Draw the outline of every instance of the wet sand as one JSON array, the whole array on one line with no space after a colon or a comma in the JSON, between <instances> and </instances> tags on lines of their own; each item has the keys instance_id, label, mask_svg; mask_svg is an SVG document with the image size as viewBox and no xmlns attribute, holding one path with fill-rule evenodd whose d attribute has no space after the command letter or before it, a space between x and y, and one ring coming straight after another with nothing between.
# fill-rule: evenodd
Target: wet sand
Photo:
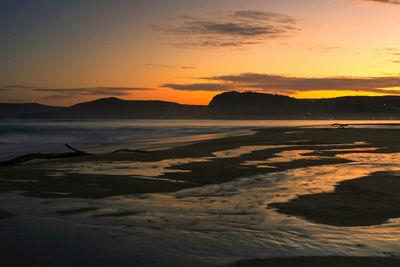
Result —
<instances>
[{"instance_id":1,"label":"wet sand","mask_svg":"<svg viewBox=\"0 0 400 267\"><path fill-rule=\"evenodd\" d=\"M14 214L1 210L0 211L0 219L4 219L6 218L13 217L14 215Z\"/></svg>"},{"instance_id":2,"label":"wet sand","mask_svg":"<svg viewBox=\"0 0 400 267\"><path fill-rule=\"evenodd\" d=\"M264 259L248 260L240 261L233 266L240 267L322 267L320 266L329 267L369 267L374 266L395 267L400 266L400 258L367 257L335 257L308 257L286 258L278 258Z\"/></svg>"},{"instance_id":3,"label":"wet sand","mask_svg":"<svg viewBox=\"0 0 400 267\"><path fill-rule=\"evenodd\" d=\"M248 161L260 161L273 158L275 154L284 151L289 147L293 150L297 149L308 150L320 149L322 144L324 149L342 149L349 148L349 144L359 141L367 141L372 145L387 146L391 144L387 151L400 151L400 145L396 144L398 130L367 129L305 129L300 131L296 128L260 129L256 134L247 136L237 136L205 141L184 146L180 146L165 150L153 151L147 154L131 153L107 154L64 159L41 162L33 162L15 166L0 168L0 192L23 191L25 195L40 197L63 197L100 198L118 195L163 192L173 192L187 188L227 182L237 178L310 166L314 166L349 162L349 160L337 158L305 159L274 163L272 168L261 168L255 165L245 165L241 163ZM212 153L243 148L243 153L226 157L215 157ZM281 145L277 148L245 151L247 146L264 146L266 145ZM98 171L101 165L105 165L105 171ZM142 175L155 171L157 175ZM353 145L352 147L362 147L362 145ZM326 152L333 155L335 152Z\"/></svg>"},{"instance_id":4,"label":"wet sand","mask_svg":"<svg viewBox=\"0 0 400 267\"><path fill-rule=\"evenodd\" d=\"M184 210L179 202L181 197L198 204L202 196L196 197L196 193L207 186L222 185L206 195L210 198L210 207L200 207L205 210L209 209L210 218L226 218L228 223L236 224L239 217L248 218L250 226L263 222L263 215L250 210L239 210L232 206L232 210L219 211L214 215L211 210L219 207L215 203L229 201L229 194L225 191L220 194L219 190L228 190L239 178L256 177L264 174L266 187L269 179L276 179L280 173L295 173L299 170L306 171L310 168L345 166L360 157L374 161L383 161L378 157L390 156L387 161L396 164L400 146L397 141L400 129L344 129L277 128L273 129L262 129L250 136L235 136L205 141L144 154L134 153L105 154L38 162L34 161L19 165L0 168L0 192L7 194L15 194L36 198L48 205L41 214L49 214L49 220L54 220L52 213L68 220L77 220L82 217L92 229L104 228L101 233L111 231L116 227L134 228L136 224L126 218L135 217L143 229L162 229L167 226L178 227L182 222L176 217L176 226L164 215L154 219L153 212L157 212L158 202L152 203L152 197L148 193L177 192L172 195L156 195L157 201L170 200L179 217ZM341 226L370 225L380 224L400 216L399 209L393 204L399 200L396 195L400 186L396 179L396 173L381 172L367 177L344 181L345 177L335 177L327 185L321 180L321 192L310 194L306 191L300 191L299 197L294 196L289 199L277 195L274 202L280 204L268 204L281 213L292 215L322 224ZM21 212L14 210L12 205L3 204L0 208L16 214L18 223L22 228L32 218L47 220L36 215L27 217ZM155 210L143 212L142 206L135 207L136 203L134 199L149 198L148 204L155 205ZM107 210L107 206L99 207L97 201L103 205L118 197L122 198L121 206ZM197 231L196 223L203 214L194 214L193 223L185 229L190 235L190 228L200 234L202 225ZM82 205L72 206L55 204L56 198L65 203L82 199ZM381 266L391 266L386 257L378 260ZM337 262L336 266L347 266L338 264L342 258L327 258L328 262ZM78 232L82 231L82 225L80 221L75 226ZM261 200L258 204L262 210L268 209ZM221 226L217 224L209 226L215 231ZM289 260L299 264L302 258ZM131 202L124 205L124 196ZM341 182L335 189L333 181ZM4 217L3 221L10 221L14 219ZM124 249L131 251L128 244ZM278 265L282 266L300 266L302 265ZM344 203L337 205L338 199ZM365 261L357 257L361 264ZM51 213L45 212L52 207ZM246 180L237 184L246 184ZM303 182L298 180L300 188ZM321 262L322 258L318 258L316 262ZM259 266L257 265L238 265L242 266ZM214 266L205 264L200 266ZM313 209L310 213L307 209Z\"/></svg>"},{"instance_id":5,"label":"wet sand","mask_svg":"<svg viewBox=\"0 0 400 267\"><path fill-rule=\"evenodd\" d=\"M276 208L280 212L287 214L303 217L314 222L339 226L363 226L378 225L386 222L388 219L400 217L400 208L398 204L400 201L400 178L399 173L379 172L366 177L350 180L343 181L338 184L333 192L314 194L302 195L297 198L285 203L273 203L269 206Z\"/></svg>"}]
</instances>

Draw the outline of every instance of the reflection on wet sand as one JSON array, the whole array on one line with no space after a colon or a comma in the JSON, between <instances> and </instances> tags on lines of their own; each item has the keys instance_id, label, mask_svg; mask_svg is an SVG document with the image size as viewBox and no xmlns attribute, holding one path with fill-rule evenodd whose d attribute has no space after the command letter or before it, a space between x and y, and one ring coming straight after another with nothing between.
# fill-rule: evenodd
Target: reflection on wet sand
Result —
<instances>
[{"instance_id":1,"label":"reflection on wet sand","mask_svg":"<svg viewBox=\"0 0 400 267\"><path fill-rule=\"evenodd\" d=\"M156 162L133 162L127 161L123 162L118 161L106 162L96 162L74 163L66 165L60 164L62 165L52 166L50 167L57 170L56 174L69 173L98 174L103 174L124 175L131 176L152 177L156 177L169 172L188 172L183 170L174 169L170 168L175 165L179 165L188 163L193 162L203 162L208 160L205 158L184 158L182 159L172 159L164 160Z\"/></svg>"},{"instance_id":2,"label":"reflection on wet sand","mask_svg":"<svg viewBox=\"0 0 400 267\"><path fill-rule=\"evenodd\" d=\"M162 179L160 178L155 178L167 173L190 172L187 170L179 170L179 165L198 162L203 162L224 158L234 158L257 151L280 148L291 147L287 145L260 145L258 146L243 146L233 149L214 152L213 151L212 156L208 157L190 158L170 159L154 162L147 162L113 161L104 161L76 163L60 164L51 165L50 168L56 170L51 173L51 176L58 176L64 173L100 174L124 175L133 176L140 176L141 178L152 177L155 179Z\"/></svg>"},{"instance_id":3,"label":"reflection on wet sand","mask_svg":"<svg viewBox=\"0 0 400 267\"><path fill-rule=\"evenodd\" d=\"M267 164L280 163L285 163L294 161L299 160L318 160L332 158L327 156L318 156L312 155L316 153L333 152L339 152L374 151L380 149L375 147L359 147L357 148L330 149L316 150L287 150L274 154L275 157L270 158L263 161L246 161L241 165L255 165L259 168L277 168L273 166ZM336 157L346 158L344 159L352 160L352 154L348 154L344 155L340 155Z\"/></svg>"},{"instance_id":4,"label":"reflection on wet sand","mask_svg":"<svg viewBox=\"0 0 400 267\"><path fill-rule=\"evenodd\" d=\"M361 151L359 153L341 154L336 156L348 158L354 161L350 163L301 168L240 179L231 182L187 189L171 194L154 194L114 197L94 202L87 200L79 200L81 206L90 208L88 213L68 216L69 220L85 225L92 225L94 221L93 212L98 215L96 219L96 227L106 227L118 217L118 221L114 227L129 239L129 245L141 254L150 257L151 251L158 251L170 259L185 254L197 257L206 263L227 263L240 258L311 254L320 255L327 251L332 254L343 255L377 255L396 254L400 249L400 219L394 219L387 223L378 227L356 227L346 228L316 224L297 217L281 214L267 207L269 203L287 201L299 195L322 192L332 191L337 182L360 177L379 171L400 171L400 165L396 164L399 154L360 153L372 148L352 148L344 150L342 149L334 151ZM317 159L318 157L304 155L315 150L290 150L277 153L278 157L270 158L271 163L310 157ZM194 159L181 159L162 162L164 164L143 163L151 172L152 166L157 166L151 175L160 175L160 169L166 170L171 165L187 162ZM68 205L72 205L61 198L54 207ZM231 152L221 152L221 156L239 155ZM171 246L171 250L164 251L165 246ZM41 211L24 211L30 214ZM109 167L100 166L100 171L104 167L104 171ZM241 149L247 153L251 150ZM196 251L195 255L190 253Z\"/></svg>"},{"instance_id":5,"label":"reflection on wet sand","mask_svg":"<svg viewBox=\"0 0 400 267\"><path fill-rule=\"evenodd\" d=\"M400 153L388 153L382 154L384 153L353 153L349 154L337 155L338 157L348 159L355 161L364 163L377 164L393 164L400 163Z\"/></svg>"},{"instance_id":6,"label":"reflection on wet sand","mask_svg":"<svg viewBox=\"0 0 400 267\"><path fill-rule=\"evenodd\" d=\"M317 160L322 159L328 157L304 155L309 154L314 152L314 150L288 150L290 151L285 151L275 154L276 157L266 160L266 163L273 163L286 162L290 162L296 160Z\"/></svg>"},{"instance_id":7,"label":"reflection on wet sand","mask_svg":"<svg viewBox=\"0 0 400 267\"><path fill-rule=\"evenodd\" d=\"M360 151L375 151L380 149L384 149L385 148L371 147L359 147L357 148L352 148L336 149L332 149L324 150L324 152L343 152Z\"/></svg>"},{"instance_id":8,"label":"reflection on wet sand","mask_svg":"<svg viewBox=\"0 0 400 267\"><path fill-rule=\"evenodd\" d=\"M366 226L379 225L385 223L388 219L400 217L400 209L397 204L400 202L400 180L397 172L378 172L365 177L349 180L342 181L336 185L334 191L302 195L287 202L275 203L270 204L269 206L275 208L280 212L287 214L298 216L303 216L309 220L319 223L340 226Z\"/></svg>"},{"instance_id":9,"label":"reflection on wet sand","mask_svg":"<svg viewBox=\"0 0 400 267\"><path fill-rule=\"evenodd\" d=\"M233 158L237 157L257 151L272 149L289 147L291 146L285 145L266 145L264 146L243 146L233 149L221 151L214 152L212 153L215 157L220 158Z\"/></svg>"},{"instance_id":10,"label":"reflection on wet sand","mask_svg":"<svg viewBox=\"0 0 400 267\"><path fill-rule=\"evenodd\" d=\"M59 176L65 173L97 174L104 175L110 174L115 175L139 176L145 178L162 179L158 177L168 173L190 172L187 170L180 170L178 166L190 163L203 162L211 161L217 159L222 159L237 158L254 152L274 149L302 147L311 145L288 145L265 145L243 146L227 150L212 152L212 156L205 157L191 158L168 159L160 161L153 162L133 161L91 161L80 163L74 163L50 165L51 170L57 170L51 172L49 176ZM262 161L245 161L241 165L257 165L258 168L277 168L268 164L272 163L290 162L297 160L318 160L328 158L324 156L306 155L317 152L346 151L372 151L379 148L365 147L357 147L355 148L319 150L286 150L275 154L275 157ZM313 146L319 147L352 146L366 145L366 142L353 142L355 143L337 144L314 144Z\"/></svg>"},{"instance_id":11,"label":"reflection on wet sand","mask_svg":"<svg viewBox=\"0 0 400 267\"><path fill-rule=\"evenodd\" d=\"M279 142L264 141L267 136L258 137L263 141L241 143L255 145L227 146L219 144L218 149L209 149L198 157L184 153L185 157L150 161L110 161L60 162L49 163L49 172L69 173L118 174L149 179L163 179L166 173L180 182L183 175L189 175L191 170L185 165L195 163L199 170L206 164L216 162L217 170L219 162L247 168L266 168L255 175L248 175L229 182L192 187L171 193L159 193L119 195L95 200L80 198L36 199L10 193L0 194L0 202L5 206L14 208L10 212L20 214L21 218L35 218L47 232L55 225L60 225L61 232L70 237L78 236L80 245L82 236L95 231L97 237L104 237L103 244L113 244L111 250L126 251L134 258L146 259L143 265L165 266L165 261L172 264L179 260L180 266L211 266L222 265L246 258L260 258L281 256L316 255L399 256L400 246L400 218L393 218L383 224L374 226L340 227L312 222L300 217L279 213L268 205L275 202L286 202L301 195L333 191L338 182L367 176L375 172L400 171L399 153L386 153L397 150L382 150L389 145L382 143L354 142L353 131L350 138L345 138L334 130L325 132L331 135L331 139L319 138L321 132L310 130L310 134L315 134L310 142L304 140L310 135L298 137L306 143L291 143L279 138ZM6 230L18 236L20 228L11 220L12 227ZM89 248L98 245L92 239L83 244ZM295 167L299 160L306 163L300 167ZM332 159L345 159L342 161L327 161ZM283 168L284 163L288 163L289 168ZM352 162L335 164L347 160ZM153 257L156 250L157 258Z\"/></svg>"},{"instance_id":12,"label":"reflection on wet sand","mask_svg":"<svg viewBox=\"0 0 400 267\"><path fill-rule=\"evenodd\" d=\"M358 163L350 163L319 167L311 167L243 179L220 185L212 185L199 188L185 189L170 196L162 195L151 195L147 198L139 201L128 197L120 197L119 201L138 204L153 215L153 226L158 225L160 229L170 229L176 227L184 231L199 233L192 236L197 244L206 245L201 250L202 255L212 261L212 252L214 243L226 242L230 244L230 249L217 248L223 254L247 257L254 252L254 247L260 245L263 249L263 257L283 255L288 251L292 254L316 254L320 251L328 251L333 254L360 255L381 255L382 251L393 253L399 249L400 233L397 229L400 225L400 220L396 219L377 228L363 227L342 228L311 223L299 218L280 214L271 209L266 208L269 203L280 201L286 201L300 194L321 192L332 190L338 181L356 178L367 175L372 172L386 170L388 166L380 166ZM400 166L391 166L391 170L400 170ZM137 227L142 224L138 222ZM178 233L176 238L180 238Z\"/></svg>"}]
</instances>

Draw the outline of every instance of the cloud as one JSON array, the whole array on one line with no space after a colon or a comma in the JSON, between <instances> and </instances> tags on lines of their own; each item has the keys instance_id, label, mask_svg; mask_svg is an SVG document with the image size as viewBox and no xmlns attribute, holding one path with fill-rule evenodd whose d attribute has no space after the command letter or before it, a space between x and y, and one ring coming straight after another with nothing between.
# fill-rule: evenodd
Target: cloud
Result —
<instances>
[{"instance_id":1,"label":"cloud","mask_svg":"<svg viewBox=\"0 0 400 267\"><path fill-rule=\"evenodd\" d=\"M337 77L309 78L274 75L251 73L242 73L244 74L209 77L210 80L217 80L225 82L234 82L242 87L255 88L264 90L291 91L295 92L300 91L332 90L358 91L373 92L382 92L383 87L384 88L400 87L400 77Z\"/></svg>"},{"instance_id":2,"label":"cloud","mask_svg":"<svg viewBox=\"0 0 400 267\"><path fill-rule=\"evenodd\" d=\"M32 89L33 91L40 92L49 92L61 94L67 94L77 96L97 95L98 96L122 96L129 95L128 91L149 90L153 90L149 88L142 88L120 87L94 87L92 88L54 88L56 89L50 88L36 88ZM57 95L53 96L56 97Z\"/></svg>"},{"instance_id":3,"label":"cloud","mask_svg":"<svg viewBox=\"0 0 400 267\"><path fill-rule=\"evenodd\" d=\"M173 65L165 64L145 64L146 67L154 68L165 69L196 69L196 67L190 66Z\"/></svg>"},{"instance_id":4,"label":"cloud","mask_svg":"<svg viewBox=\"0 0 400 267\"><path fill-rule=\"evenodd\" d=\"M324 52L328 52L342 48L339 46L332 46L321 44L320 45L312 46L308 46L307 48L308 50L312 50Z\"/></svg>"},{"instance_id":5,"label":"cloud","mask_svg":"<svg viewBox=\"0 0 400 267\"><path fill-rule=\"evenodd\" d=\"M399 60L400 54L400 48L396 47L385 47L387 48L379 49L377 50L380 51L381 54L388 56L390 56L389 62L390 61L392 63L400 63L400 58Z\"/></svg>"},{"instance_id":6,"label":"cloud","mask_svg":"<svg viewBox=\"0 0 400 267\"><path fill-rule=\"evenodd\" d=\"M158 27L158 29L173 34L179 41L175 44L188 47L242 47L255 44L263 43L268 40L281 38L291 35L294 31L298 30L296 26L297 22L294 18L286 15L276 13L252 10L244 10L231 13L217 14L210 17L202 17L183 16L179 18L175 24L164 27Z\"/></svg>"},{"instance_id":7,"label":"cloud","mask_svg":"<svg viewBox=\"0 0 400 267\"><path fill-rule=\"evenodd\" d=\"M0 85L0 95L3 101L12 102L24 102L41 101L45 102L52 101L52 103L70 103L80 99L110 97L130 96L129 91L140 91L155 90L151 88L129 87L94 87L72 88L48 88L19 85Z\"/></svg>"},{"instance_id":8,"label":"cloud","mask_svg":"<svg viewBox=\"0 0 400 267\"><path fill-rule=\"evenodd\" d=\"M197 83L193 84L165 84L160 87L170 88L175 90L188 91L225 91L230 90L234 88L234 86L230 84L212 83Z\"/></svg>"},{"instance_id":9,"label":"cloud","mask_svg":"<svg viewBox=\"0 0 400 267\"><path fill-rule=\"evenodd\" d=\"M396 51L399 49L396 47L385 47L387 48L379 49L378 50L378 51L391 52Z\"/></svg>"},{"instance_id":10,"label":"cloud","mask_svg":"<svg viewBox=\"0 0 400 267\"><path fill-rule=\"evenodd\" d=\"M128 91L150 90L154 90L151 88L127 87L97 87L75 88L42 88L30 86L20 85L0 85L0 90L3 91L22 90L34 92L49 92L63 94L87 95L128 95L129 95Z\"/></svg>"},{"instance_id":11,"label":"cloud","mask_svg":"<svg viewBox=\"0 0 400 267\"><path fill-rule=\"evenodd\" d=\"M380 4L398 5L400 5L400 0L363 0L365 1L372 2Z\"/></svg>"},{"instance_id":12,"label":"cloud","mask_svg":"<svg viewBox=\"0 0 400 267\"><path fill-rule=\"evenodd\" d=\"M293 18L289 16L281 14L271 12L267 12L256 10L241 10L243 11L238 11L234 13L233 18L237 18L257 20L272 21L280 23L295 24L297 21Z\"/></svg>"},{"instance_id":13,"label":"cloud","mask_svg":"<svg viewBox=\"0 0 400 267\"><path fill-rule=\"evenodd\" d=\"M299 77L276 75L253 73L243 73L241 74L217 76L201 78L212 81L217 81L217 83L174 84L168 84L163 86L178 90L194 90L211 91L234 90L243 91L252 90L283 94L292 94L297 92L312 91L347 91L370 92L392 94L400 94L400 90L392 89L395 87L400 87L400 76L376 77L325 77L321 78L307 77Z\"/></svg>"}]
</instances>

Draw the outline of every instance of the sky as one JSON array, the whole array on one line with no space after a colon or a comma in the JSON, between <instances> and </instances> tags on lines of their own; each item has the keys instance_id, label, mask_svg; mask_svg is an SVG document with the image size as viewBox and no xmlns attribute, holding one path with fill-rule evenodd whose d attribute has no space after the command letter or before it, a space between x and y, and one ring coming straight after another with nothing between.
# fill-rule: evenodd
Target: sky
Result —
<instances>
[{"instance_id":1,"label":"sky","mask_svg":"<svg viewBox=\"0 0 400 267\"><path fill-rule=\"evenodd\" d=\"M0 8L0 102L35 102L52 105L68 105L105 97L114 97L133 100L161 100L189 104L207 104L215 95L225 91L252 91L287 95L298 98L323 98L350 95L400 95L400 0L177 0L1 0Z\"/></svg>"}]
</instances>

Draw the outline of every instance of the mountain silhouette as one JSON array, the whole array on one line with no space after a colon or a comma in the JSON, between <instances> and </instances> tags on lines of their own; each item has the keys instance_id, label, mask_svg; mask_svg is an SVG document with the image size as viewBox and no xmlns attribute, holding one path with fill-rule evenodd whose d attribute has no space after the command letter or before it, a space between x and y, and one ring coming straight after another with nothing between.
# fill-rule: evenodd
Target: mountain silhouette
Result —
<instances>
[{"instance_id":1,"label":"mountain silhouette","mask_svg":"<svg viewBox=\"0 0 400 267\"><path fill-rule=\"evenodd\" d=\"M287 96L252 92L233 92L221 93L215 96L208 105L184 105L172 102L156 101L123 100L115 97L98 99L94 101L86 102L67 107L57 107L31 103L23 104L0 103L0 118L5 119L23 118L28 119L146 119L400 119L400 96L355 96L321 99L298 99Z\"/></svg>"},{"instance_id":2,"label":"mountain silhouette","mask_svg":"<svg viewBox=\"0 0 400 267\"><path fill-rule=\"evenodd\" d=\"M33 117L38 116L38 118L42 114L53 112L64 108L62 107L49 106L35 103L0 103L0 118L3 119L11 119L22 118L28 115Z\"/></svg>"},{"instance_id":3,"label":"mountain silhouette","mask_svg":"<svg viewBox=\"0 0 400 267\"><path fill-rule=\"evenodd\" d=\"M400 118L400 96L378 96L374 97L364 96L352 96L322 99L298 99L286 96L261 93L247 92L242 93L236 92L226 92L219 95L215 96L208 106L215 119L216 118L225 119L229 118L242 119L391 119Z\"/></svg>"},{"instance_id":4,"label":"mountain silhouette","mask_svg":"<svg viewBox=\"0 0 400 267\"><path fill-rule=\"evenodd\" d=\"M32 114L26 113L20 117L27 118L60 119L153 119L194 118L201 118L202 114L205 114L207 110L207 106L186 105L171 102L159 101L148 101L124 100L113 97L108 98L104 98L88 102L81 103L71 106L45 112Z\"/></svg>"}]
</instances>

